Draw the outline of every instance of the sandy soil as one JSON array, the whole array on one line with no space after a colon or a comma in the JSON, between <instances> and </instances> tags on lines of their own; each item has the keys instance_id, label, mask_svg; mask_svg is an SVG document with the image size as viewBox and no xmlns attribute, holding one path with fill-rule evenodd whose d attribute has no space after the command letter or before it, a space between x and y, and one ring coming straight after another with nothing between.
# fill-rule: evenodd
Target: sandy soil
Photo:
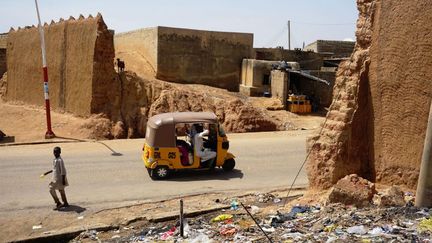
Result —
<instances>
[{"instance_id":1,"label":"sandy soil","mask_svg":"<svg viewBox=\"0 0 432 243\"><path fill-rule=\"evenodd\" d=\"M43 141L45 140L44 136L47 129L46 124L46 120L45 109L41 107L12 104L0 102L0 129L8 136L15 136L15 142L28 142ZM52 122L52 129L57 137L71 138L76 139L85 139L89 137L91 130L83 127L87 119L77 117L71 114L63 113L51 112Z\"/></svg>"}]
</instances>

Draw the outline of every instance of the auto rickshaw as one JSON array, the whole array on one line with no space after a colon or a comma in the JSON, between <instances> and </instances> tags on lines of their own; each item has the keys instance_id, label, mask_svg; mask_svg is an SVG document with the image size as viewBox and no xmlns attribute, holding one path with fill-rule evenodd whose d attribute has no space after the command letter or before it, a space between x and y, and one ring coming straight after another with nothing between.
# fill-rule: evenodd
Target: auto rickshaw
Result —
<instances>
[{"instance_id":1,"label":"auto rickshaw","mask_svg":"<svg viewBox=\"0 0 432 243\"><path fill-rule=\"evenodd\" d=\"M211 112L176 112L174 113L164 113L151 117L147 123L145 145L144 143L142 158L150 176L153 179L163 179L169 176L170 172L181 170L199 170L203 169L212 170L216 167L222 167L224 171L231 171L235 166L235 156L228 152L229 142L227 137L215 114ZM200 126L207 127L208 134L204 139L202 151L211 151L212 155L217 154L214 158L205 161L197 155L203 154L197 151L197 146L194 142L194 136L204 136L205 132L200 134L194 133L193 128L199 128Z\"/></svg>"}]
</instances>

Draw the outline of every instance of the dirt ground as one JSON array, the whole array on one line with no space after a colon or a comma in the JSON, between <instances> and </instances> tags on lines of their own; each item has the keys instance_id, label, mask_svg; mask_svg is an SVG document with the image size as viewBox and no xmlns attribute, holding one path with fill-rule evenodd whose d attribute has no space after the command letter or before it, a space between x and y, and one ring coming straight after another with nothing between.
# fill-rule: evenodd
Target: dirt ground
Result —
<instances>
[{"instance_id":1,"label":"dirt ground","mask_svg":"<svg viewBox=\"0 0 432 243\"><path fill-rule=\"evenodd\" d=\"M4 132L7 136L13 136L16 143L35 142L45 141L46 123L45 110L43 107L31 106L20 104L14 104L0 101L0 130ZM79 117L69 113L62 113L51 111L52 123L52 128L57 137L56 140L73 139L90 139L94 138L95 130L100 129L103 124L104 119L96 115L89 118ZM310 115L299 115L281 110L268 111L272 119L279 123L285 124L285 130L308 129L317 129L324 118L322 114ZM272 100L267 98L250 98L253 105L259 107L266 106L268 102L272 102ZM10 139L4 142L12 142Z\"/></svg>"}]
</instances>

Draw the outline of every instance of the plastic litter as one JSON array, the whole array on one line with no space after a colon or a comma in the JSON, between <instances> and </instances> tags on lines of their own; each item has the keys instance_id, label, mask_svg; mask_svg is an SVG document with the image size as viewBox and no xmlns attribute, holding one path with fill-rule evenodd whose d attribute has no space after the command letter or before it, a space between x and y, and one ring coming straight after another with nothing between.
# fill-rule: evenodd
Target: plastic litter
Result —
<instances>
[{"instance_id":1,"label":"plastic litter","mask_svg":"<svg viewBox=\"0 0 432 243\"><path fill-rule=\"evenodd\" d=\"M238 210L238 205L239 205L237 201L236 200L232 200L231 204L231 208L229 209L234 210Z\"/></svg>"},{"instance_id":2,"label":"plastic litter","mask_svg":"<svg viewBox=\"0 0 432 243\"><path fill-rule=\"evenodd\" d=\"M236 228L232 227L233 228L227 227L225 228L223 228L220 230L220 234L226 236L230 236L234 235L237 231Z\"/></svg>"},{"instance_id":3,"label":"plastic litter","mask_svg":"<svg viewBox=\"0 0 432 243\"><path fill-rule=\"evenodd\" d=\"M324 229L325 232L331 232L335 231L335 230L337 227L337 225L333 224L326 226Z\"/></svg>"},{"instance_id":4,"label":"plastic litter","mask_svg":"<svg viewBox=\"0 0 432 243\"><path fill-rule=\"evenodd\" d=\"M42 225L34 225L32 228L34 230L43 228L42 227Z\"/></svg>"},{"instance_id":5,"label":"plastic litter","mask_svg":"<svg viewBox=\"0 0 432 243\"><path fill-rule=\"evenodd\" d=\"M80 219L84 219L84 216L78 216L77 219L82 220Z\"/></svg>"},{"instance_id":6,"label":"plastic litter","mask_svg":"<svg viewBox=\"0 0 432 243\"><path fill-rule=\"evenodd\" d=\"M175 231L176 233L176 228L174 225L170 230L162 234L161 237L162 240L165 240L169 238L174 235Z\"/></svg>"},{"instance_id":7,"label":"plastic litter","mask_svg":"<svg viewBox=\"0 0 432 243\"><path fill-rule=\"evenodd\" d=\"M229 214L222 214L220 215L219 215L211 220L211 222L217 222L222 221L233 218L233 215Z\"/></svg>"},{"instance_id":8,"label":"plastic litter","mask_svg":"<svg viewBox=\"0 0 432 243\"><path fill-rule=\"evenodd\" d=\"M201 233L199 234L193 238L190 239L190 242L193 243L202 243L213 242L213 240L209 239L209 237L205 234Z\"/></svg>"},{"instance_id":9,"label":"plastic litter","mask_svg":"<svg viewBox=\"0 0 432 243\"><path fill-rule=\"evenodd\" d=\"M268 232L266 233L270 233L275 232L275 228L273 227L262 227L263 231Z\"/></svg>"},{"instance_id":10,"label":"plastic litter","mask_svg":"<svg viewBox=\"0 0 432 243\"><path fill-rule=\"evenodd\" d=\"M422 219L419 224L419 231L421 232L425 232L427 231L432 232L432 218L428 219Z\"/></svg>"},{"instance_id":11,"label":"plastic litter","mask_svg":"<svg viewBox=\"0 0 432 243\"><path fill-rule=\"evenodd\" d=\"M252 205L250 209L250 211L252 215L257 214L260 210L261 209L257 206Z\"/></svg>"},{"instance_id":12,"label":"plastic litter","mask_svg":"<svg viewBox=\"0 0 432 243\"><path fill-rule=\"evenodd\" d=\"M384 230L380 227L376 227L374 228L367 233L373 236L382 236L380 235L384 234Z\"/></svg>"},{"instance_id":13,"label":"plastic litter","mask_svg":"<svg viewBox=\"0 0 432 243\"><path fill-rule=\"evenodd\" d=\"M282 201L281 200L280 198L274 198L273 201L274 203L278 203Z\"/></svg>"},{"instance_id":14,"label":"plastic litter","mask_svg":"<svg viewBox=\"0 0 432 243\"><path fill-rule=\"evenodd\" d=\"M358 226L354 226L347 228L346 232L350 234L354 234L363 235L367 233L367 232L366 228L362 225L356 225Z\"/></svg>"}]
</instances>

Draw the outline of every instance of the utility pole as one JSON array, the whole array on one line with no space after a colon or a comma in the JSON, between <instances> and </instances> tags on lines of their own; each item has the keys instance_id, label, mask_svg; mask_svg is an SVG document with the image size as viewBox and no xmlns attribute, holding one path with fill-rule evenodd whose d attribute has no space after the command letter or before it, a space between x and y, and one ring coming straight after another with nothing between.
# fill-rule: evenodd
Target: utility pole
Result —
<instances>
[{"instance_id":1,"label":"utility pole","mask_svg":"<svg viewBox=\"0 0 432 243\"><path fill-rule=\"evenodd\" d=\"M420 207L432 207L432 101L431 103L430 110L429 114L423 152L420 170L419 176L416 193L415 206Z\"/></svg>"},{"instance_id":2,"label":"utility pole","mask_svg":"<svg viewBox=\"0 0 432 243\"><path fill-rule=\"evenodd\" d=\"M289 40L291 40L290 25L290 21L289 19L287 25L288 23L288 50L291 50L291 41Z\"/></svg>"},{"instance_id":3,"label":"utility pole","mask_svg":"<svg viewBox=\"0 0 432 243\"><path fill-rule=\"evenodd\" d=\"M48 78L48 73L46 59L45 41L44 36L44 31L41 23L37 0L35 0L36 9L38 20L38 27L40 35L41 46L42 54L43 76L44 82L43 86L44 90L44 95L46 110L47 130L45 136L46 139L54 138L56 136L55 135L52 130L51 125L50 104L49 99Z\"/></svg>"}]
</instances>

